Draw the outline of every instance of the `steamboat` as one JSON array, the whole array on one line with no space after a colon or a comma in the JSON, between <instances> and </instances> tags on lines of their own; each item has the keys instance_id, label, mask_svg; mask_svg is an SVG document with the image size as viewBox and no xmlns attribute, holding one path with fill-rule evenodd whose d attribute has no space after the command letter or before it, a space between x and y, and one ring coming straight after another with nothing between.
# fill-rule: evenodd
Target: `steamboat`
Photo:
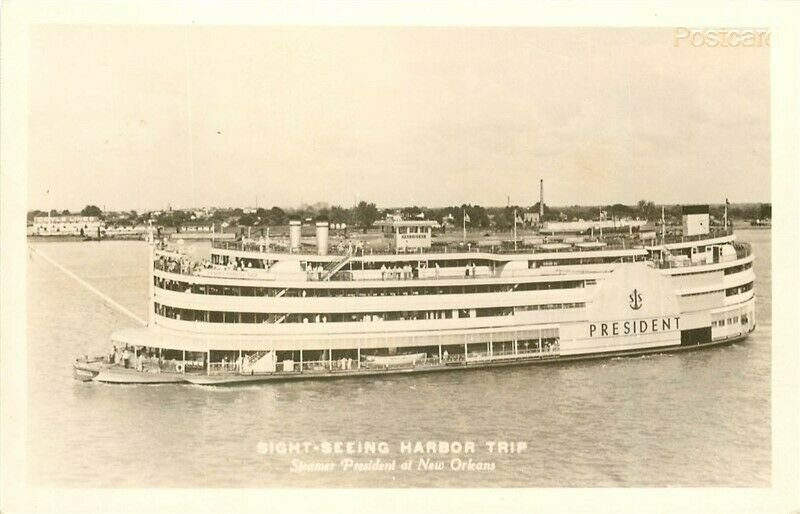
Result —
<instances>
[{"instance_id":1,"label":"steamboat","mask_svg":"<svg viewBox=\"0 0 800 514\"><path fill-rule=\"evenodd\" d=\"M388 221L382 225L391 249L378 251L362 245L332 244L328 222L316 222L313 235L303 237L301 221L290 222L288 238L213 242L209 260L192 260L184 249L151 242L149 256L149 317L147 326L120 330L111 336L112 350L107 356L76 359L72 370L79 380L112 383L181 383L217 385L463 370L480 368L557 363L581 359L693 350L744 340L755 328L753 256L749 244L738 241L731 227L710 228L708 205L684 206L680 230L666 235L662 215L661 234L631 225L627 231L595 236L595 226L587 221L588 234L579 236L580 228L544 224L539 237L503 244L432 244L435 221Z\"/></svg>"}]
</instances>

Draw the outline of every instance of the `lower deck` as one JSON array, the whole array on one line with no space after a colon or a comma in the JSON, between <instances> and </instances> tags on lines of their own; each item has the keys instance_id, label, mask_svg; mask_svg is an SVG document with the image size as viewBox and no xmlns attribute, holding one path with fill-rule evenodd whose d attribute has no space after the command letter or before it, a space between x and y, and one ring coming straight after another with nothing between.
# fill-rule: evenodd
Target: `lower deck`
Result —
<instances>
[{"instance_id":1,"label":"lower deck","mask_svg":"<svg viewBox=\"0 0 800 514\"><path fill-rule=\"evenodd\" d=\"M241 367L232 366L209 372L201 370L188 370L183 366L175 370L137 367L131 368L119 363L113 363L106 357L93 360L79 358L74 365L75 378L85 381L125 384L146 384L183 383L199 385L232 385L282 381L347 378L490 368L525 365L571 362L581 360L666 353L701 349L728 344L746 339L755 326L749 332L716 340L653 348L644 348L576 355L561 355L556 348L544 349L522 353L466 354L460 356L424 357L403 362L361 360L354 366L341 361L334 367L332 359L327 362L313 361L308 367L263 371L242 372Z\"/></svg>"}]
</instances>

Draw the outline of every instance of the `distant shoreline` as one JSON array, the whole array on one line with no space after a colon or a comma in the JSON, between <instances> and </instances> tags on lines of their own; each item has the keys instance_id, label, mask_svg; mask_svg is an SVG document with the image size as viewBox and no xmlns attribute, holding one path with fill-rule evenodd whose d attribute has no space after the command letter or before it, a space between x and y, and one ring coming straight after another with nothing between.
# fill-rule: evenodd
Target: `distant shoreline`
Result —
<instances>
[{"instance_id":1,"label":"distant shoreline","mask_svg":"<svg viewBox=\"0 0 800 514\"><path fill-rule=\"evenodd\" d=\"M144 241L144 235L121 235L99 239L76 235L47 236L27 235L27 241L36 243L47 242L102 242L125 241ZM165 231L161 236L173 239L183 239L189 241L212 241L212 233L178 233ZM485 236L486 232L492 233L489 237L502 237L511 234L507 231L495 231L470 227L467 230L468 236L473 236L477 233L481 233ZM753 226L746 222L741 222L734 225L735 231L764 230L771 230L772 226ZM435 236L437 240L450 239L457 240L461 238L462 230L452 229L445 234L439 234ZM217 240L235 240L238 234L234 232L217 233L213 236ZM355 230L350 233L351 238L356 239L370 235L370 233L364 234L359 230ZM537 235L529 230L521 229L518 236L528 235Z\"/></svg>"}]
</instances>

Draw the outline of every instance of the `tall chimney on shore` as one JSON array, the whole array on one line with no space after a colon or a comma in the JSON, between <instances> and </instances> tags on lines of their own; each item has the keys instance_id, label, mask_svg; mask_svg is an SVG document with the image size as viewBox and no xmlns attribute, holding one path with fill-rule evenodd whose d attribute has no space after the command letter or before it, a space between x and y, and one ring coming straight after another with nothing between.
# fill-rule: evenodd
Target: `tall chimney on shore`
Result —
<instances>
[{"instance_id":1,"label":"tall chimney on shore","mask_svg":"<svg viewBox=\"0 0 800 514\"><path fill-rule=\"evenodd\" d=\"M544 214L544 205L543 184L543 179L540 179L540 192L539 213L539 218L540 222L542 222Z\"/></svg>"}]
</instances>

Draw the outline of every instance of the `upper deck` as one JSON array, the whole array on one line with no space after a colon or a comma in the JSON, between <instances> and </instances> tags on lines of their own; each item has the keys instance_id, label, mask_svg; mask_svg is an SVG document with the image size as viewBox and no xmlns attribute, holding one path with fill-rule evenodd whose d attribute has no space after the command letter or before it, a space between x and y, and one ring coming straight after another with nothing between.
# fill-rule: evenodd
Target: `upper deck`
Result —
<instances>
[{"instance_id":1,"label":"upper deck","mask_svg":"<svg viewBox=\"0 0 800 514\"><path fill-rule=\"evenodd\" d=\"M749 244L736 242L732 231L719 230L702 236L686 237L674 236L645 243L634 238L616 237L588 241L584 238L545 240L537 244L497 245L451 243L409 252L351 244L342 251L341 246L332 246L329 253L322 255L308 251L290 251L279 246L249 241L213 242L210 261L194 262L179 252L164 248L157 250L156 270L198 277L276 281L306 282L395 281L474 279L496 279L601 272L621 262L650 262L652 266L665 270L689 268L725 263L749 257L751 253Z\"/></svg>"},{"instance_id":2,"label":"upper deck","mask_svg":"<svg viewBox=\"0 0 800 514\"><path fill-rule=\"evenodd\" d=\"M315 244L306 242L299 250L292 249L287 238L260 240L244 239L237 241L212 241L212 251L250 253L273 259L296 259L330 261L347 256L384 256L388 255L407 260L417 260L421 255L486 254L505 256L593 251L612 251L661 248L666 245L670 249L692 246L699 242L714 244L724 242L734 235L732 228L727 229L713 228L708 234L685 236L679 233L673 233L651 240L646 240L630 235L615 234L609 237L581 237L547 236L521 237L516 240L506 240L495 237L485 237L477 240L440 242L428 247L405 249L383 245L371 245L363 241L343 240L336 244L326 246L325 255L320 255Z\"/></svg>"}]
</instances>

